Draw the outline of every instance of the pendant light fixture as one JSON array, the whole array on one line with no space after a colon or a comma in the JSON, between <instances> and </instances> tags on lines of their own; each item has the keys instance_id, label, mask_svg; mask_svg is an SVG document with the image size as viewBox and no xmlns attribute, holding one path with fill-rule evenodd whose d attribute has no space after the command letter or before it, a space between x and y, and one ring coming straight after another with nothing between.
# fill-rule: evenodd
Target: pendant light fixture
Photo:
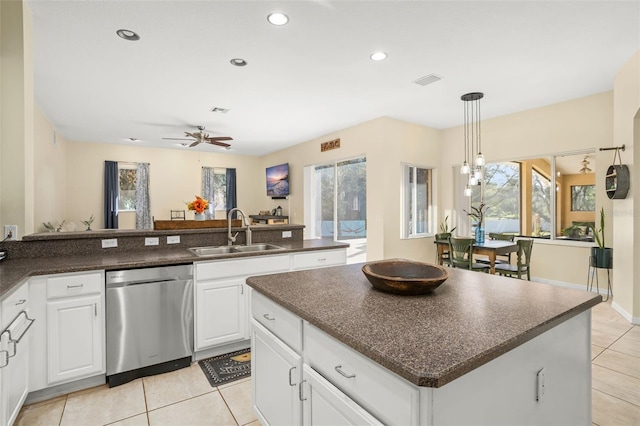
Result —
<instances>
[{"instance_id":1,"label":"pendant light fixture","mask_svg":"<svg viewBox=\"0 0 640 426\"><path fill-rule=\"evenodd\" d=\"M464 149L465 153L464 160L460 170L461 174L468 175L468 181L465 187L464 193L467 197L471 195L471 186L476 185L482 180L482 167L486 164L481 149L480 107L480 100L485 95L480 92L471 92L461 96L461 99L464 103Z\"/></svg>"}]
</instances>

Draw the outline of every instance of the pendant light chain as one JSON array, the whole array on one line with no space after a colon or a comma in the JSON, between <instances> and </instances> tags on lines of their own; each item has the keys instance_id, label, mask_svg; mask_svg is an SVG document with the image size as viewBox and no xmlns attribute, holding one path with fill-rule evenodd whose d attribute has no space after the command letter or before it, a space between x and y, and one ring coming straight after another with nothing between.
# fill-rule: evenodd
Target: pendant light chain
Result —
<instances>
[{"instance_id":1,"label":"pendant light chain","mask_svg":"<svg viewBox=\"0 0 640 426\"><path fill-rule=\"evenodd\" d=\"M476 185L482 180L482 169L485 163L481 147L481 117L480 100L485 95L480 92L472 92L461 96L461 100L464 101L464 145L465 155L464 162L460 170L461 174L468 174L468 181L465 187L464 193L467 197L471 195L471 186Z\"/></svg>"}]
</instances>

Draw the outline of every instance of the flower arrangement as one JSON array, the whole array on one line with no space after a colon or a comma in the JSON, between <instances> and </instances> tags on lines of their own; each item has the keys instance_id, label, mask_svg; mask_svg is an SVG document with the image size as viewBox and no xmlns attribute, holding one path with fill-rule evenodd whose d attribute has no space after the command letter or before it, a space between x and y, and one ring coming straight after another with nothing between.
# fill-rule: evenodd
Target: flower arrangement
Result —
<instances>
[{"instance_id":1,"label":"flower arrangement","mask_svg":"<svg viewBox=\"0 0 640 426\"><path fill-rule=\"evenodd\" d=\"M471 206L472 212L469 212L465 210L462 210L478 222L478 226L482 227L485 212L486 204L482 201L479 206L480 207L477 207Z\"/></svg>"},{"instance_id":2,"label":"flower arrangement","mask_svg":"<svg viewBox=\"0 0 640 426\"><path fill-rule=\"evenodd\" d=\"M204 212L208 207L209 206L209 202L196 195L196 199L188 203L186 203L187 205L188 210L193 211L200 214Z\"/></svg>"},{"instance_id":3,"label":"flower arrangement","mask_svg":"<svg viewBox=\"0 0 640 426\"><path fill-rule=\"evenodd\" d=\"M95 218L93 214L91 214L90 218L87 220L82 220L81 222L87 227L86 231L91 231L91 225L93 222Z\"/></svg>"}]
</instances>

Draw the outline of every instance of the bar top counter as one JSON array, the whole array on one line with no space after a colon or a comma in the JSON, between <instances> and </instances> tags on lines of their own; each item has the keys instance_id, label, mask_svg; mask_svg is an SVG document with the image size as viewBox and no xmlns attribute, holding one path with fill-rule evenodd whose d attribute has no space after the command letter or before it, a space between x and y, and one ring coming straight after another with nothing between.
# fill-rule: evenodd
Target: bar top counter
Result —
<instances>
[{"instance_id":1,"label":"bar top counter","mask_svg":"<svg viewBox=\"0 0 640 426\"><path fill-rule=\"evenodd\" d=\"M363 263L344 266L252 277L247 280L249 286L343 343L416 385L426 387L440 387L498 357L598 304L603 297L589 292L457 269L448 269L449 278L431 294L418 296L402 296L384 293L373 289L361 270Z\"/></svg>"}]
</instances>

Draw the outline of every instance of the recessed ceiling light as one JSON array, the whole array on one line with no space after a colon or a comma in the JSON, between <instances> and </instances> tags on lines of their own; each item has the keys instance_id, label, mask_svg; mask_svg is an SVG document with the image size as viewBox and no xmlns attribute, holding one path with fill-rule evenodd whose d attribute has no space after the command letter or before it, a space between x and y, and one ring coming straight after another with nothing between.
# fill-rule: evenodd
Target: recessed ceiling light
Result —
<instances>
[{"instance_id":1,"label":"recessed ceiling light","mask_svg":"<svg viewBox=\"0 0 640 426\"><path fill-rule=\"evenodd\" d=\"M188 143L184 143L185 142L177 144L182 147L186 147L190 144Z\"/></svg>"},{"instance_id":2,"label":"recessed ceiling light","mask_svg":"<svg viewBox=\"0 0 640 426\"><path fill-rule=\"evenodd\" d=\"M229 112L231 110L224 108L218 107L214 107L209 111L216 113L221 113L225 114Z\"/></svg>"},{"instance_id":3,"label":"recessed ceiling light","mask_svg":"<svg viewBox=\"0 0 640 426\"><path fill-rule=\"evenodd\" d=\"M287 24L289 19L288 16L283 13L279 12L275 12L270 14L269 14L267 18L269 22L273 25L280 26Z\"/></svg>"},{"instance_id":4,"label":"recessed ceiling light","mask_svg":"<svg viewBox=\"0 0 640 426\"><path fill-rule=\"evenodd\" d=\"M384 52L375 52L370 55L370 59L374 61L381 61L387 58L387 54Z\"/></svg>"},{"instance_id":5,"label":"recessed ceiling light","mask_svg":"<svg viewBox=\"0 0 640 426\"><path fill-rule=\"evenodd\" d=\"M126 139L132 142L137 142L141 141L137 138L129 137L131 138L128 138Z\"/></svg>"},{"instance_id":6,"label":"recessed ceiling light","mask_svg":"<svg viewBox=\"0 0 640 426\"><path fill-rule=\"evenodd\" d=\"M247 62L243 59L239 58L235 58L230 61L230 62L232 65L241 67L247 65Z\"/></svg>"},{"instance_id":7,"label":"recessed ceiling light","mask_svg":"<svg viewBox=\"0 0 640 426\"><path fill-rule=\"evenodd\" d=\"M130 41L136 41L140 39L139 35L133 31L125 29L120 29L116 31L117 35L123 39Z\"/></svg>"}]
</instances>

